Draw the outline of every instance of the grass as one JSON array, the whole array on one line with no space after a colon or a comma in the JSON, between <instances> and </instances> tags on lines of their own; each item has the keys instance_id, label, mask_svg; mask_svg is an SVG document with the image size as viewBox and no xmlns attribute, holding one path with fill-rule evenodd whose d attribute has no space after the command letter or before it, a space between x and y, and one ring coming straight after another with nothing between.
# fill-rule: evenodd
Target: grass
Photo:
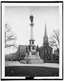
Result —
<instances>
[{"instance_id":1,"label":"grass","mask_svg":"<svg viewBox=\"0 0 64 81\"><path fill-rule=\"evenodd\" d=\"M48 76L52 76L50 77L55 76L59 76L59 68L55 68L47 67L42 67L38 66L40 67L34 66L6 66L5 69L5 76L28 76L32 77L39 76L46 76L44 77Z\"/></svg>"}]
</instances>

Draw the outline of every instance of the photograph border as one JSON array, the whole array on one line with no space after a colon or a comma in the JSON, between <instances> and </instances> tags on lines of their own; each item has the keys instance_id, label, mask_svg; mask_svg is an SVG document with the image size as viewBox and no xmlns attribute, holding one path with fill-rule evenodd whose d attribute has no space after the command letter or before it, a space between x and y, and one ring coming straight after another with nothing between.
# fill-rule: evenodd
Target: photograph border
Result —
<instances>
[{"instance_id":1,"label":"photograph border","mask_svg":"<svg viewBox=\"0 0 64 81\"><path fill-rule=\"evenodd\" d=\"M34 79L34 80L63 80L63 1L1 1L1 36L2 36L2 3L62 3L62 79ZM3 79L2 77L1 80L24 80L24 79L20 79L20 78L19 79L16 78L16 79ZM2 48L1 48L1 53L2 53ZM2 62L2 57L1 57L1 62ZM1 43L1 47L2 47L2 43ZM1 74L2 74L2 70L1 70ZM2 39L1 40L2 41ZM1 55L2 56L2 55Z\"/></svg>"}]
</instances>

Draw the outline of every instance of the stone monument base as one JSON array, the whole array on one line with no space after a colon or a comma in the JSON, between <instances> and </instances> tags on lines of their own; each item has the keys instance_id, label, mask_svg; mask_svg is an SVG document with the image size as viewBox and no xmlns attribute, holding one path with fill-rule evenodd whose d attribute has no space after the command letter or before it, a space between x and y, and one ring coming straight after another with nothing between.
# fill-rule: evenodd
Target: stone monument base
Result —
<instances>
[{"instance_id":1,"label":"stone monument base","mask_svg":"<svg viewBox=\"0 0 64 81\"><path fill-rule=\"evenodd\" d=\"M39 64L43 63L43 60L41 59L28 59L28 64Z\"/></svg>"},{"instance_id":2,"label":"stone monument base","mask_svg":"<svg viewBox=\"0 0 64 81\"><path fill-rule=\"evenodd\" d=\"M28 57L26 53L26 57L25 58L28 64L37 64L44 63L42 59L40 58L39 53L38 51L35 55L32 55L32 53L30 51Z\"/></svg>"}]
</instances>

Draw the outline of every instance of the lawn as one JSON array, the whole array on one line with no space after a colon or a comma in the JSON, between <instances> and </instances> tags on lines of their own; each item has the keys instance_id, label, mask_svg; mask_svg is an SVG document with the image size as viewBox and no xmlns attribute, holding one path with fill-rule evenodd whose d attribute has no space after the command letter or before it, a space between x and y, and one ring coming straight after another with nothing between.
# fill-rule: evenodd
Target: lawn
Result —
<instances>
[{"instance_id":1,"label":"lawn","mask_svg":"<svg viewBox=\"0 0 64 81\"><path fill-rule=\"evenodd\" d=\"M41 66L43 67L38 66L40 67L34 66L6 66L5 69L5 76L32 76L30 77L39 76L59 76L59 68L53 68L47 67Z\"/></svg>"}]
</instances>

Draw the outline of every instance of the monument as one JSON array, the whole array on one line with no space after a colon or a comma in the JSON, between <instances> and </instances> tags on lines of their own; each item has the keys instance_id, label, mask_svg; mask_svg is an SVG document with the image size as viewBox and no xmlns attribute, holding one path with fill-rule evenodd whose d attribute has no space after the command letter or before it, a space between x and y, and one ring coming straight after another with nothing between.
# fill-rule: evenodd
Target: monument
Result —
<instances>
[{"instance_id":1,"label":"monument","mask_svg":"<svg viewBox=\"0 0 64 81\"><path fill-rule=\"evenodd\" d=\"M34 23L33 22L34 16L32 15L30 15L30 20L31 24L30 22L31 30L31 39L30 37L28 48L27 46L26 50L27 48L26 53L25 59L27 60L27 63L32 64L38 63L36 64L40 63L43 63L43 61L40 57L39 55L38 46L37 48L34 44L34 40L35 41L33 37L33 29Z\"/></svg>"}]
</instances>

